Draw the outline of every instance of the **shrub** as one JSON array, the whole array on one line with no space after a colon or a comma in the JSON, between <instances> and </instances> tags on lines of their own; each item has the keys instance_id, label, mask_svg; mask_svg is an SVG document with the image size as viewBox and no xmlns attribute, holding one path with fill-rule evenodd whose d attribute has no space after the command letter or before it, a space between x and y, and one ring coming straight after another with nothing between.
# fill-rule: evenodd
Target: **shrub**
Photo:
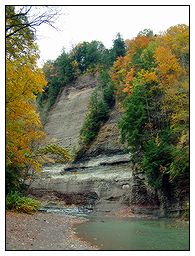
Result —
<instances>
[{"instance_id":1,"label":"shrub","mask_svg":"<svg viewBox=\"0 0 195 256\"><path fill-rule=\"evenodd\" d=\"M29 214L35 213L40 207L41 205L39 201L29 197L25 197L21 196L21 194L17 192L10 192L6 197L6 209L8 210L12 210L17 212L21 212Z\"/></svg>"},{"instance_id":2,"label":"shrub","mask_svg":"<svg viewBox=\"0 0 195 256\"><path fill-rule=\"evenodd\" d=\"M89 111L86 117L86 119L80 133L81 137L82 146L87 145L96 137L102 124L107 121L109 117L109 113L110 109L114 106L115 102L114 93L114 87L109 74L107 70L102 70L99 77L98 86L96 90L92 95L89 107Z\"/></svg>"},{"instance_id":3,"label":"shrub","mask_svg":"<svg viewBox=\"0 0 195 256\"><path fill-rule=\"evenodd\" d=\"M103 100L99 100L97 94L93 94L90 105L90 110L87 116L83 126L81 130L81 140L84 145L86 145L88 144L94 139L98 132L101 126L108 118L108 109L107 105Z\"/></svg>"}]
</instances>

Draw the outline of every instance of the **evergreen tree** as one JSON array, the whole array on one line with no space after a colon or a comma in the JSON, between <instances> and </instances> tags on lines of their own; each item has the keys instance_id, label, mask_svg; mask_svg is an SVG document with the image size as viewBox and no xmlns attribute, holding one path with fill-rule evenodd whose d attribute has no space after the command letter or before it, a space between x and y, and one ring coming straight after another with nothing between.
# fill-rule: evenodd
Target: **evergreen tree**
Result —
<instances>
[{"instance_id":1,"label":"evergreen tree","mask_svg":"<svg viewBox=\"0 0 195 256\"><path fill-rule=\"evenodd\" d=\"M123 39L120 34L119 32L116 37L116 39L114 39L113 44L112 52L114 59L115 59L120 56L124 56L126 52L126 48L125 43Z\"/></svg>"}]
</instances>

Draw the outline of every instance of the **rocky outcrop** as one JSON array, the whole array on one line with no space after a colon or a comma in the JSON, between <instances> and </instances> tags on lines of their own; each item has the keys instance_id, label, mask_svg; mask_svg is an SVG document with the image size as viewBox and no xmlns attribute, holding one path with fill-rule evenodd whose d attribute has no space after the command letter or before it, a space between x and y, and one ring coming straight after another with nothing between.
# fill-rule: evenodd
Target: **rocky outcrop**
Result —
<instances>
[{"instance_id":1,"label":"rocky outcrop","mask_svg":"<svg viewBox=\"0 0 195 256\"><path fill-rule=\"evenodd\" d=\"M133 214L143 214L158 217L179 216L185 212L186 207L185 202L187 202L189 191L183 189L184 180L180 178L180 186L177 182L171 185L170 190L154 190L148 186L144 173L130 163L130 155L120 155L99 157L93 158L84 162L74 164L71 166L63 166L49 167L45 168L41 175L31 184L30 191L32 194L39 198L47 196L55 196L56 200L63 200L65 204L86 205L96 213L107 213L114 214L127 206Z\"/></svg>"},{"instance_id":2,"label":"rocky outcrop","mask_svg":"<svg viewBox=\"0 0 195 256\"><path fill-rule=\"evenodd\" d=\"M96 211L105 211L105 202L102 208L103 201L107 202L107 208L111 207L110 210L117 209L112 204L121 205L128 201L128 192L132 183L132 170L126 155L122 155L120 160L120 156L108 159L103 158L99 158L81 164L83 166L75 165L71 173L69 167L62 169L62 165L58 167L55 172L50 172L49 167L43 171L41 175L32 183L30 188L31 194L35 195L38 197L43 196L49 193L54 194L65 201L67 203L82 204L91 204L96 207Z\"/></svg>"}]
</instances>

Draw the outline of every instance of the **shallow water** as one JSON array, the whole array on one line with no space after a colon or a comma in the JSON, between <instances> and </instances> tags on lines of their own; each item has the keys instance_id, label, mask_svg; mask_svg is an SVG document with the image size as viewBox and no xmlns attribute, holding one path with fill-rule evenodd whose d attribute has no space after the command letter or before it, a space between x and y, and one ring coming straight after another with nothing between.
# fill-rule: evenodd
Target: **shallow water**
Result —
<instances>
[{"instance_id":1,"label":"shallow water","mask_svg":"<svg viewBox=\"0 0 195 256\"><path fill-rule=\"evenodd\" d=\"M50 206L40 207L39 211L43 212L52 213L58 213L62 214L75 216L82 217L88 217L89 215L92 211L92 209L89 209L87 206L79 207L74 206L70 207L64 207Z\"/></svg>"},{"instance_id":2,"label":"shallow water","mask_svg":"<svg viewBox=\"0 0 195 256\"><path fill-rule=\"evenodd\" d=\"M94 244L98 246L103 250L189 250L189 225L186 223L176 222L175 220L167 219L154 220L132 219L112 219L114 218L91 218L87 223L80 224L76 227L76 231L81 238Z\"/></svg>"}]
</instances>

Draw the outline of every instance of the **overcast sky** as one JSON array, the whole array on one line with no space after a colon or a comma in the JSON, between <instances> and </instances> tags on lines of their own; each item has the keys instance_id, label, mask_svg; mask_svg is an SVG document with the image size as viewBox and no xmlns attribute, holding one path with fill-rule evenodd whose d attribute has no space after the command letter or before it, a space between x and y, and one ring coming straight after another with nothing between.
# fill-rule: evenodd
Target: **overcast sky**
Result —
<instances>
[{"instance_id":1,"label":"overcast sky","mask_svg":"<svg viewBox=\"0 0 195 256\"><path fill-rule=\"evenodd\" d=\"M109 49L112 45L112 41L119 31L124 39L130 39L136 36L138 32L146 28L152 29L154 33L159 33L160 31L164 31L171 26L178 24L185 24L189 25L189 10L187 6L65 6L59 8L62 8L65 15L60 16L56 24L60 32L46 25L41 25L37 30L38 43L40 51L40 64L49 59L54 60L60 55L63 47L68 51L79 42L97 40L102 42Z\"/></svg>"}]
</instances>

